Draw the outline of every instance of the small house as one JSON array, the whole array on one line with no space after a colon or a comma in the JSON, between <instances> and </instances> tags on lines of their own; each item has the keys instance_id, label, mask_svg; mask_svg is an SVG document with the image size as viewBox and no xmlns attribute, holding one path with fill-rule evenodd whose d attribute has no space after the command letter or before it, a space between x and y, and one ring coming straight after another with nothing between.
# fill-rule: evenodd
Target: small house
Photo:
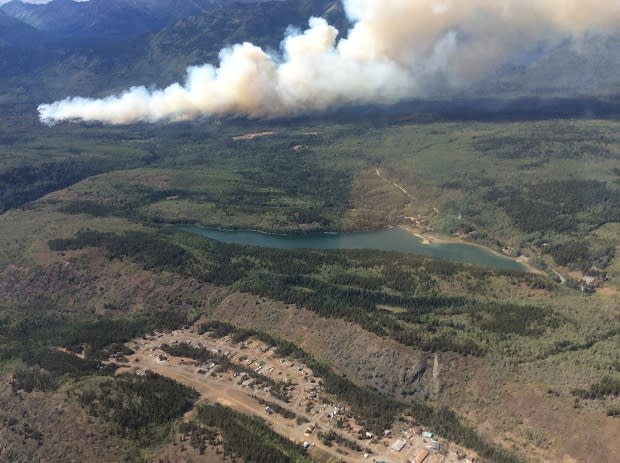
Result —
<instances>
[{"instance_id":1,"label":"small house","mask_svg":"<svg viewBox=\"0 0 620 463\"><path fill-rule=\"evenodd\" d=\"M430 453L427 449L422 449L409 461L412 463L423 463L428 457Z\"/></svg>"},{"instance_id":2,"label":"small house","mask_svg":"<svg viewBox=\"0 0 620 463\"><path fill-rule=\"evenodd\" d=\"M392 444L391 449L397 452L401 452L406 445L406 441L402 439L398 439Z\"/></svg>"}]
</instances>

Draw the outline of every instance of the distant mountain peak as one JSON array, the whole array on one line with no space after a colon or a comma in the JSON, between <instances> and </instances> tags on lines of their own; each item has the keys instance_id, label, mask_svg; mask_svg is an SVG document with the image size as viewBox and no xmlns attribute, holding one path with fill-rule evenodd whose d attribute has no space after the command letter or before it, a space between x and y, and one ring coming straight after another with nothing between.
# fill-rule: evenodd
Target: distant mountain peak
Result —
<instances>
[{"instance_id":1,"label":"distant mountain peak","mask_svg":"<svg viewBox=\"0 0 620 463\"><path fill-rule=\"evenodd\" d=\"M36 4L25 2L21 0L10 0L12 1L6 3L0 7L0 8L4 9L19 8L35 8L43 6L45 4ZM6 13L9 14L10 16L10 13Z\"/></svg>"},{"instance_id":2,"label":"distant mountain peak","mask_svg":"<svg viewBox=\"0 0 620 463\"><path fill-rule=\"evenodd\" d=\"M22 47L40 43L47 35L22 21L13 17L0 9L0 47Z\"/></svg>"},{"instance_id":3,"label":"distant mountain peak","mask_svg":"<svg viewBox=\"0 0 620 463\"><path fill-rule=\"evenodd\" d=\"M156 30L185 17L201 14L214 8L229 5L230 0L90 0L86 2L78 2L74 0L53 0L46 4L36 4L24 3L20 0L13 0L0 7L5 13L26 23L37 29L63 37L88 38L102 40L125 38ZM266 0L234 0L234 3L261 3Z\"/></svg>"}]
</instances>

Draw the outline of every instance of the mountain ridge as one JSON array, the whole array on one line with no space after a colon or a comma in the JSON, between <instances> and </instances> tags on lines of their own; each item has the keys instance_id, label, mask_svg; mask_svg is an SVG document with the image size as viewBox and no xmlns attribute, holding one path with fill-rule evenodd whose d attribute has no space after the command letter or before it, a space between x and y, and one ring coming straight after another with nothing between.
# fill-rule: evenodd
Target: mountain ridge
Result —
<instances>
[{"instance_id":1,"label":"mountain ridge","mask_svg":"<svg viewBox=\"0 0 620 463\"><path fill-rule=\"evenodd\" d=\"M19 0L13 0L4 5L0 9L9 15L24 22L37 29L63 37L94 39L121 39L160 29L173 21L186 17L207 12L212 9L226 5L225 0L194 0L190 1L178 0L90 0L86 2L76 2L72 0L54 0L45 4L32 4L24 3ZM252 3L261 2L266 0L237 0L236 3Z\"/></svg>"},{"instance_id":2,"label":"mountain ridge","mask_svg":"<svg viewBox=\"0 0 620 463\"><path fill-rule=\"evenodd\" d=\"M49 48L46 53L19 53L5 49L0 53L1 75L7 79L0 89L0 96L11 101L15 98L13 88L25 88L20 97L33 105L73 95L88 96L104 96L137 85L164 87L176 82L183 82L187 67L209 63L217 66L220 49L237 43L250 42L267 50L277 50L289 26L304 29L310 16L323 16L345 36L350 24L340 0L252 0L227 4L221 0L197 0L191 3L178 0L112 0L106 4L101 0L90 0L89 13L98 19L86 29L67 34L51 33L44 34L21 21L23 32L8 33L0 31L0 46L35 46L44 39ZM619 94L620 85L620 31L605 35L592 32L579 39L567 39L557 44L512 57L495 72L468 88L450 90L441 86L425 95L415 95L416 99L457 98L489 98L506 99L528 97L548 98L599 97ZM23 7L25 11L46 11L45 8L71 3L70 11L84 8L71 0L56 0L46 5L28 5L14 0L0 8L10 10ZM149 30L159 20L153 11L173 11L176 16L188 15L163 26ZM117 16L118 11L133 11L128 17ZM202 8L205 12L193 15L188 14ZM117 31L102 38L106 30ZM7 22L9 15L5 10L3 17ZM186 5L182 12L179 5Z\"/></svg>"},{"instance_id":3,"label":"mountain ridge","mask_svg":"<svg viewBox=\"0 0 620 463\"><path fill-rule=\"evenodd\" d=\"M47 37L47 34L36 29L22 21L9 15L0 9L0 47L5 46L21 46L32 45Z\"/></svg>"},{"instance_id":4,"label":"mountain ridge","mask_svg":"<svg viewBox=\"0 0 620 463\"><path fill-rule=\"evenodd\" d=\"M341 24L342 30L347 26L346 18L338 0L303 0L282 2L277 0L270 2L250 2L215 8L201 15L186 17L157 31L149 32L133 38L84 46L71 45L66 48L60 47L51 62L45 62L34 74L29 67L23 73L13 72L16 84L25 85L31 89L28 94L34 104L49 99L78 95L104 94L110 91L120 91L131 84L165 86L175 81L183 79L188 66L217 62L219 51L223 48L246 40L266 48L276 49L289 26L305 27L310 16L320 16L326 13L330 21ZM45 75L45 79L39 79L37 75Z\"/></svg>"}]
</instances>

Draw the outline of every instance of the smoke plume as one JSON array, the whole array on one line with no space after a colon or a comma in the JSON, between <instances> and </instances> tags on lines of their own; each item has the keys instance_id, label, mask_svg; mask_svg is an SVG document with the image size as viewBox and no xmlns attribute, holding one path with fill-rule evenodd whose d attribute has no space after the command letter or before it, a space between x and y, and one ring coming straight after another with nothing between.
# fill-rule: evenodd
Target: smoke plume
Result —
<instances>
[{"instance_id":1,"label":"smoke plume","mask_svg":"<svg viewBox=\"0 0 620 463\"><path fill-rule=\"evenodd\" d=\"M318 110L345 104L392 103L405 98L425 95L437 88L459 89L474 83L517 56L545 45L580 36L589 30L606 31L620 25L620 0L342 0L352 25L347 36L339 39L337 30L321 18L311 18L305 31L289 29L277 54L271 54L250 43L244 43L220 50L218 67L208 64L188 68L185 82L154 90L141 86L101 99L74 97L39 106L40 119L47 124L63 121L98 121L111 124L186 120L207 115L243 115L251 117L273 117Z\"/></svg>"}]
</instances>

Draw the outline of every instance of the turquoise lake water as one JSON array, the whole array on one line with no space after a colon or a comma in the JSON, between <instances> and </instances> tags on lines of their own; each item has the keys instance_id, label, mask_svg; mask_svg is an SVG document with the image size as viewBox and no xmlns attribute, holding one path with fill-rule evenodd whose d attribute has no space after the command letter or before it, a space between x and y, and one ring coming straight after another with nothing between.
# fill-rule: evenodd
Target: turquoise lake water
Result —
<instances>
[{"instance_id":1,"label":"turquoise lake water","mask_svg":"<svg viewBox=\"0 0 620 463\"><path fill-rule=\"evenodd\" d=\"M424 244L421 239L400 228L395 228L365 232L338 233L313 232L298 234L270 234L254 231L227 230L208 228L192 225L182 225L177 227L184 231L201 235L222 242L235 244L284 249L368 249L408 253L444 259L452 261L509 270L524 271L523 265L511 259L496 254L479 246L461 243L442 243Z\"/></svg>"}]
</instances>

